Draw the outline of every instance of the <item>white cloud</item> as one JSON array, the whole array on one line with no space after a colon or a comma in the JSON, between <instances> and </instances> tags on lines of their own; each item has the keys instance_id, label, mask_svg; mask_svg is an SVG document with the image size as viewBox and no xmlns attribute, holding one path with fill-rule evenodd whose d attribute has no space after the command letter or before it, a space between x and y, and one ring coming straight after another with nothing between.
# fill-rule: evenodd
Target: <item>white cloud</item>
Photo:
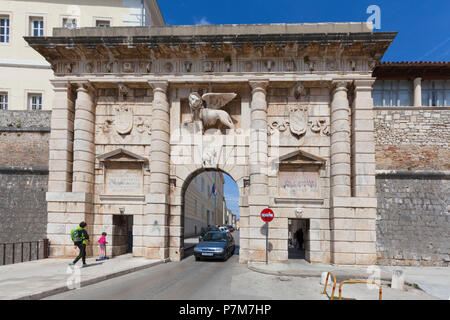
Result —
<instances>
[{"instance_id":1,"label":"white cloud","mask_svg":"<svg viewBox=\"0 0 450 320\"><path fill-rule=\"evenodd\" d=\"M195 18L194 17L195 25L209 25L211 24L207 19L206 17L203 17L199 20Z\"/></svg>"}]
</instances>

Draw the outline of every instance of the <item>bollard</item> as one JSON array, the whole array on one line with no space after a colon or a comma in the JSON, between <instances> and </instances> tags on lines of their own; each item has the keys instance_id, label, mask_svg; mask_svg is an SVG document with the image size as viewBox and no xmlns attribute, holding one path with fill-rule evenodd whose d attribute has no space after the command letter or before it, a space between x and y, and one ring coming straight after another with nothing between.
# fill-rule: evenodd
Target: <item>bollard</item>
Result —
<instances>
[{"instance_id":1,"label":"bollard","mask_svg":"<svg viewBox=\"0 0 450 320\"><path fill-rule=\"evenodd\" d=\"M394 289L403 291L404 289L404 274L403 270L399 269L395 269L392 274L392 277L391 288Z\"/></svg>"},{"instance_id":2,"label":"bollard","mask_svg":"<svg viewBox=\"0 0 450 320\"><path fill-rule=\"evenodd\" d=\"M325 285L326 280L327 278L328 272L322 272L321 274L321 278L320 283L321 285Z\"/></svg>"}]
</instances>

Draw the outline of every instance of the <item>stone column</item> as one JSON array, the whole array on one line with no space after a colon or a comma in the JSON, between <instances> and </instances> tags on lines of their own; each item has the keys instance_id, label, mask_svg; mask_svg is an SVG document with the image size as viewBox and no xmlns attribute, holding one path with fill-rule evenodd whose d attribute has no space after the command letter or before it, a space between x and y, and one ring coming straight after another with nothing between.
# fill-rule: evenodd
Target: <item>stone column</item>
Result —
<instances>
[{"instance_id":1,"label":"stone column","mask_svg":"<svg viewBox=\"0 0 450 320\"><path fill-rule=\"evenodd\" d=\"M267 113L266 88L269 81L250 81L251 90L250 121L249 162L249 172L250 180L248 202L248 227L241 228L241 233L242 241L248 249L243 251L243 257L247 256L249 261L265 261L265 235L260 230L265 226L260 217L260 212L265 208L269 206L268 187L268 172L267 168L268 162ZM274 260L269 257L269 260Z\"/></svg>"},{"instance_id":2,"label":"stone column","mask_svg":"<svg viewBox=\"0 0 450 320\"><path fill-rule=\"evenodd\" d=\"M94 190L94 174L95 152L94 136L95 134L95 109L92 88L86 81L78 84L75 106L74 137L73 160L73 179L72 192L77 193L83 193L92 194Z\"/></svg>"},{"instance_id":3,"label":"stone column","mask_svg":"<svg viewBox=\"0 0 450 320\"><path fill-rule=\"evenodd\" d=\"M55 184L58 188L53 188L47 193L48 211L48 219L47 232L50 243L51 256L63 256L72 257L77 254L73 245L67 240L70 236L70 231L78 226L81 221L86 221L88 233L92 234L93 228L93 211L92 196L94 188L94 163L95 159L94 140L95 109L92 89L88 82L76 83L77 89L77 96L75 102L74 120L72 125L73 112L70 107L71 103L67 101L67 107L63 107L67 100L67 92L61 87L56 94L55 101L62 102L62 110L57 107L53 109L55 122L52 119L52 136L64 138L62 143L66 146L63 153L58 152L52 153L52 157L57 155L67 157L64 161L58 160L57 164L64 164L64 168L70 166L69 160L72 155L72 130L73 132L73 164L72 187L70 191L70 170L63 175L69 179L65 184L59 183ZM51 164L52 177L60 175L59 168ZM87 252L88 257L92 254L92 247L88 245ZM64 121L59 122L59 114L63 117Z\"/></svg>"},{"instance_id":4,"label":"stone column","mask_svg":"<svg viewBox=\"0 0 450 320\"><path fill-rule=\"evenodd\" d=\"M413 105L416 107L418 107L422 105L422 99L421 84L422 78L419 77L414 79L414 100Z\"/></svg>"},{"instance_id":5,"label":"stone column","mask_svg":"<svg viewBox=\"0 0 450 320\"><path fill-rule=\"evenodd\" d=\"M347 82L338 81L334 83L335 87L332 93L331 112L331 192L332 196L346 197L351 196L351 171L350 162L351 153L350 144L350 109L347 94Z\"/></svg>"},{"instance_id":6,"label":"stone column","mask_svg":"<svg viewBox=\"0 0 450 320\"><path fill-rule=\"evenodd\" d=\"M371 93L373 84L375 80L354 80L354 96L352 108L352 195L355 197L376 197L375 176L375 151L373 101Z\"/></svg>"},{"instance_id":7,"label":"stone column","mask_svg":"<svg viewBox=\"0 0 450 320\"><path fill-rule=\"evenodd\" d=\"M48 216L47 214L47 237L50 241L50 257L61 257L67 255L65 246L67 235L66 231L68 222L65 217L66 213L66 203L62 201L72 189L73 142L74 118L74 104L71 90L71 86L67 81L53 80L52 83L54 87L54 98L52 108L49 160L49 174L48 191L46 195Z\"/></svg>"},{"instance_id":8,"label":"stone column","mask_svg":"<svg viewBox=\"0 0 450 320\"><path fill-rule=\"evenodd\" d=\"M342 264L349 265L353 264L362 265L374 264L376 260L375 237L376 199L374 195L375 180L373 126L371 87L373 80L358 80L354 82L355 87L353 103L352 124L352 133L350 129L350 111L347 93L347 83L337 81L333 94L331 109L331 198L330 206L331 248L331 262L335 264ZM353 184L350 178L353 172Z\"/></svg>"},{"instance_id":9,"label":"stone column","mask_svg":"<svg viewBox=\"0 0 450 320\"><path fill-rule=\"evenodd\" d=\"M51 128L49 158L49 175L48 192L70 192L72 189L72 173L73 151L74 109L73 96L72 98L70 84L66 81L52 81L54 88L54 98L52 108Z\"/></svg>"},{"instance_id":10,"label":"stone column","mask_svg":"<svg viewBox=\"0 0 450 320\"><path fill-rule=\"evenodd\" d=\"M250 186L250 195L267 195L268 185L267 167L268 153L267 124L267 111L266 88L268 84L268 81L250 81L250 85L252 89L250 139L249 145L250 151L249 150Z\"/></svg>"},{"instance_id":11,"label":"stone column","mask_svg":"<svg viewBox=\"0 0 450 320\"><path fill-rule=\"evenodd\" d=\"M164 81L152 82L149 85L153 88L152 119L151 153L150 158L150 193L145 210L144 221L144 244L146 248L146 258L151 259L166 259L169 255L169 228L168 224L169 210L169 187L170 165L170 127L169 104L167 94L168 82ZM179 230L180 236L183 230Z\"/></svg>"}]
</instances>

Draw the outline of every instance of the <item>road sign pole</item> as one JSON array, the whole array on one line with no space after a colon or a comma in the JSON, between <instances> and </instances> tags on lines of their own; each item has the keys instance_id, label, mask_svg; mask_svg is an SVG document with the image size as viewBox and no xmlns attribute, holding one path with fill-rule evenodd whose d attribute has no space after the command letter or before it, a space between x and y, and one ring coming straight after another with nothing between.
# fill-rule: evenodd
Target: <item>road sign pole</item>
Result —
<instances>
[{"instance_id":1,"label":"road sign pole","mask_svg":"<svg viewBox=\"0 0 450 320\"><path fill-rule=\"evenodd\" d=\"M267 208L261 211L261 218L266 224L266 264L268 264L268 257L269 243L268 239L269 227L269 222L273 220L274 216L274 212L271 209Z\"/></svg>"},{"instance_id":2,"label":"road sign pole","mask_svg":"<svg viewBox=\"0 0 450 320\"><path fill-rule=\"evenodd\" d=\"M270 223L266 222L266 266L268 263L268 236L269 228L269 224Z\"/></svg>"}]
</instances>

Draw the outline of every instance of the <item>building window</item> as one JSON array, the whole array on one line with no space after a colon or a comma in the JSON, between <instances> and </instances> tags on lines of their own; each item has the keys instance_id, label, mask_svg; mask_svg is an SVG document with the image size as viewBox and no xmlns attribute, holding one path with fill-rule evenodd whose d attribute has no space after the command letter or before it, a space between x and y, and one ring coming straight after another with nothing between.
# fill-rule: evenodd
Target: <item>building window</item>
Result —
<instances>
[{"instance_id":1,"label":"building window","mask_svg":"<svg viewBox=\"0 0 450 320\"><path fill-rule=\"evenodd\" d=\"M0 110L8 110L8 94L4 92L0 92Z\"/></svg>"},{"instance_id":2,"label":"building window","mask_svg":"<svg viewBox=\"0 0 450 320\"><path fill-rule=\"evenodd\" d=\"M72 29L77 27L77 19L75 18L63 18L63 24L62 24L64 28L67 28Z\"/></svg>"},{"instance_id":3,"label":"building window","mask_svg":"<svg viewBox=\"0 0 450 320\"><path fill-rule=\"evenodd\" d=\"M198 215L198 206L197 199L195 199L194 202L194 209L195 215Z\"/></svg>"},{"instance_id":4,"label":"building window","mask_svg":"<svg viewBox=\"0 0 450 320\"><path fill-rule=\"evenodd\" d=\"M96 27L110 27L110 21L108 20L96 20Z\"/></svg>"},{"instance_id":5,"label":"building window","mask_svg":"<svg viewBox=\"0 0 450 320\"><path fill-rule=\"evenodd\" d=\"M42 17L30 17L30 35L36 37L40 37L44 36L44 21Z\"/></svg>"},{"instance_id":6,"label":"building window","mask_svg":"<svg viewBox=\"0 0 450 320\"><path fill-rule=\"evenodd\" d=\"M10 22L9 17L1 16L0 17L0 43L9 43L10 41Z\"/></svg>"},{"instance_id":7,"label":"building window","mask_svg":"<svg viewBox=\"0 0 450 320\"><path fill-rule=\"evenodd\" d=\"M374 106L378 107L395 106L413 106L413 86L412 81L404 80L377 80L374 85L372 93L373 100Z\"/></svg>"},{"instance_id":8,"label":"building window","mask_svg":"<svg viewBox=\"0 0 450 320\"><path fill-rule=\"evenodd\" d=\"M29 110L42 110L42 95L40 94L30 94L29 97Z\"/></svg>"},{"instance_id":9,"label":"building window","mask_svg":"<svg viewBox=\"0 0 450 320\"><path fill-rule=\"evenodd\" d=\"M423 80L422 83L422 106L449 106L450 100L450 82L443 80Z\"/></svg>"}]
</instances>

